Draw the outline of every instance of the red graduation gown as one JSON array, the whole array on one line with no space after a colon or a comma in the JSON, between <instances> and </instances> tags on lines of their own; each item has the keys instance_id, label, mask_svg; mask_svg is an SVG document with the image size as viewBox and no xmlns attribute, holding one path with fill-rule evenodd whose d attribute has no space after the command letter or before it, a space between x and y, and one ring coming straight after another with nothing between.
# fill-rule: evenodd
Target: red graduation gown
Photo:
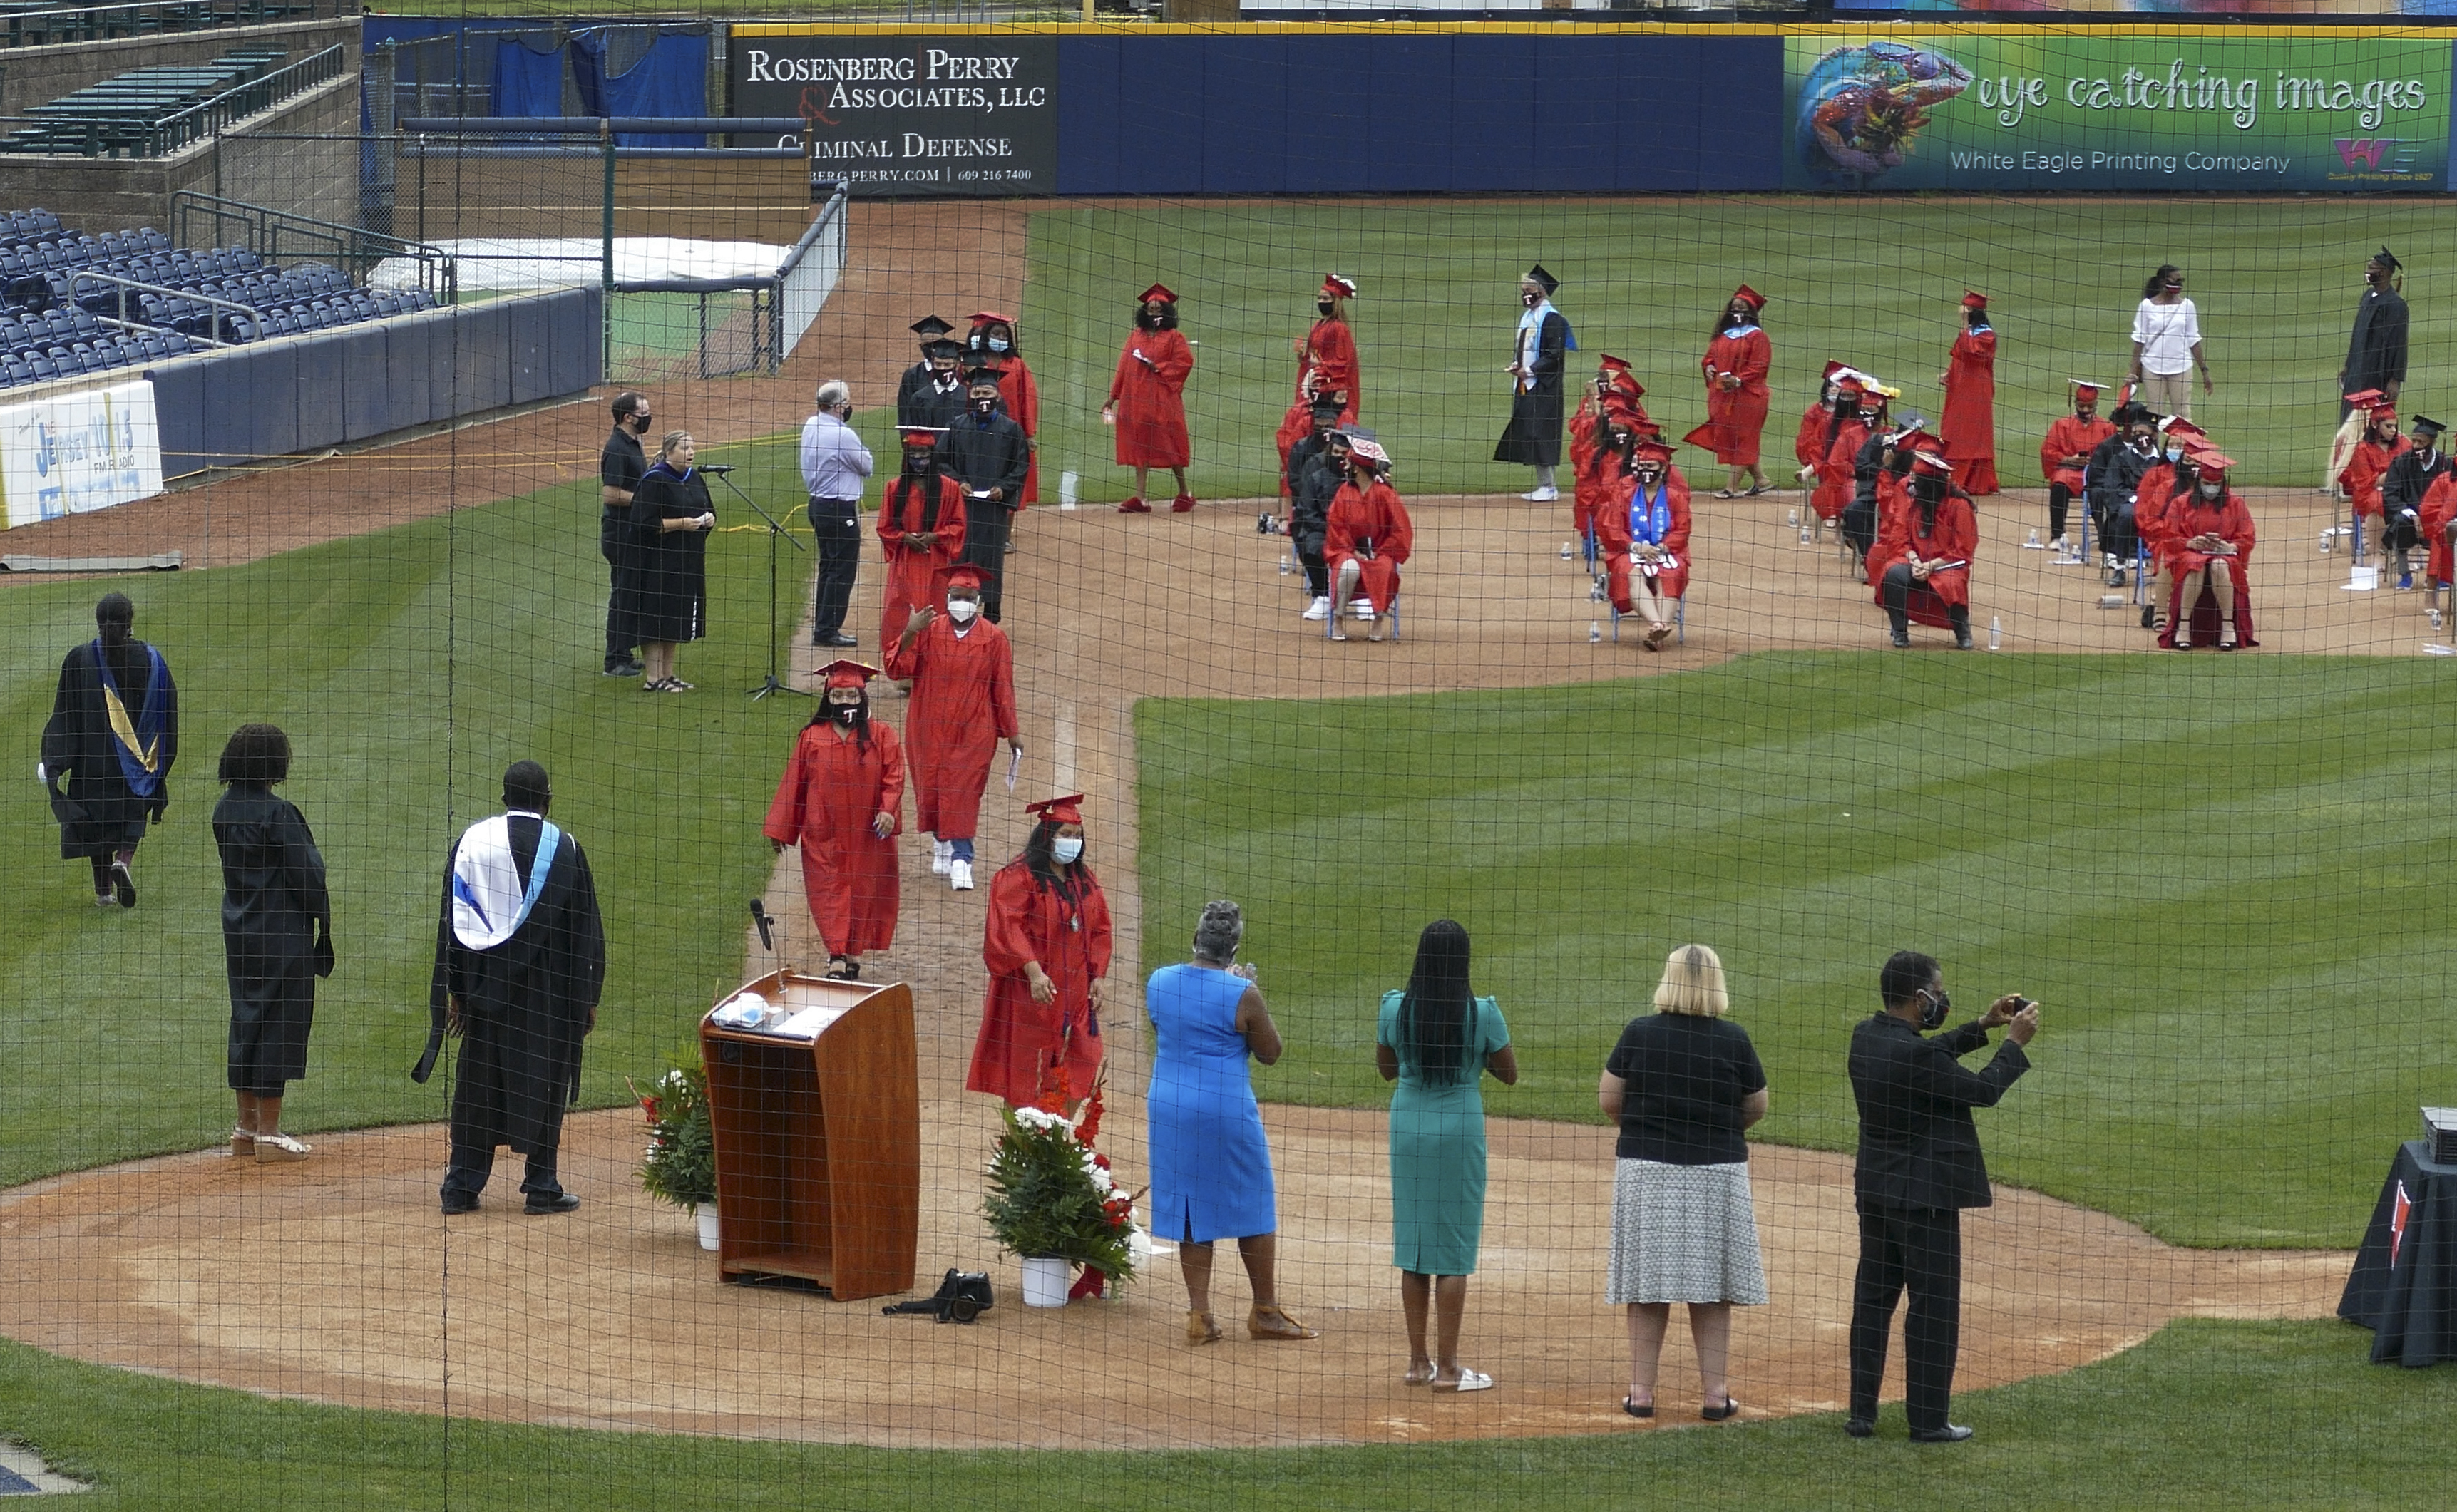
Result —
<instances>
[{"instance_id":1,"label":"red graduation gown","mask_svg":"<svg viewBox=\"0 0 2457 1512\"><path fill-rule=\"evenodd\" d=\"M1884 575L1892 564L1914 553L1923 561L1973 561L1978 541L1973 506L1967 498L1952 492L1938 505L1933 521L1924 528L1919 508L1906 485L1897 485L1891 500L1881 501L1881 523L1878 537L1868 557L1868 575L1875 603L1884 607ZM1943 608L1969 603L1969 567L1931 572L1925 581L1914 580L1908 605L1912 619L1940 628L1948 623Z\"/></svg>"},{"instance_id":2,"label":"red graduation gown","mask_svg":"<svg viewBox=\"0 0 2457 1512\"><path fill-rule=\"evenodd\" d=\"M1195 361L1189 345L1179 331L1146 331L1136 328L1123 347L1108 399L1115 407L1115 455L1120 465L1183 467L1190 461L1190 448L1182 394Z\"/></svg>"},{"instance_id":3,"label":"red graduation gown","mask_svg":"<svg viewBox=\"0 0 2457 1512\"><path fill-rule=\"evenodd\" d=\"M991 881L981 954L989 974L983 1014L966 1080L967 1090L999 1095L1014 1106L1028 1106L1057 1088L1057 1068L1063 1065L1066 1095L1075 1100L1090 1094L1103 1058L1101 1028L1089 1002L1090 985L1106 976L1112 959L1112 928L1108 906L1096 878L1082 865L1072 868L1077 881L1073 892L1039 882L1020 856L999 870ZM1022 966L1036 961L1056 986L1054 1000L1045 1006L1034 1003Z\"/></svg>"},{"instance_id":4,"label":"red graduation gown","mask_svg":"<svg viewBox=\"0 0 2457 1512\"><path fill-rule=\"evenodd\" d=\"M1299 365L1296 403L1311 403L1305 391L1305 377L1310 372L1315 375L1315 390L1319 393L1344 393L1349 397L1342 423L1352 422L1361 406L1360 371L1352 332L1346 322L1326 317L1317 320L1309 333Z\"/></svg>"},{"instance_id":5,"label":"red graduation gown","mask_svg":"<svg viewBox=\"0 0 2457 1512\"><path fill-rule=\"evenodd\" d=\"M1711 340L1701 365L1705 378L1707 422L1683 439L1713 449L1719 462L1728 467L1755 466L1760 459L1762 435L1767 417L1769 398L1766 377L1771 365L1770 343L1763 329L1753 326L1741 335L1720 334ZM1742 379L1737 389L1725 391L1717 377L1727 372Z\"/></svg>"},{"instance_id":6,"label":"red graduation gown","mask_svg":"<svg viewBox=\"0 0 2457 1512\"><path fill-rule=\"evenodd\" d=\"M960 637L942 614L907 646L900 645L888 659L890 676L914 681L905 745L917 800L917 828L942 840L973 839L998 738L1019 736L1010 643L999 626L980 617Z\"/></svg>"},{"instance_id":7,"label":"red graduation gown","mask_svg":"<svg viewBox=\"0 0 2457 1512\"><path fill-rule=\"evenodd\" d=\"M2412 449L2412 441L2401 435L2393 447L2385 446L2368 437L2359 441L2338 480L2349 496L2354 513L2362 517L2380 516L2385 506L2380 483L2395 457Z\"/></svg>"},{"instance_id":8,"label":"red graduation gown","mask_svg":"<svg viewBox=\"0 0 2457 1512\"><path fill-rule=\"evenodd\" d=\"M875 718L868 723L869 743L840 736L831 723L807 725L797 738L762 828L770 840L799 847L805 894L811 915L831 955L857 955L892 946L900 900L895 834L900 831L900 806L905 781L902 746L892 727ZM870 828L880 811L898 815L897 826L883 838Z\"/></svg>"},{"instance_id":9,"label":"red graduation gown","mask_svg":"<svg viewBox=\"0 0 2457 1512\"><path fill-rule=\"evenodd\" d=\"M1632 577L1639 569L1632 563L1631 551L1637 535L1630 513L1637 505L1637 480L1634 474L1620 478L1609 503L1600 510L1597 521L1600 544L1607 564L1610 597L1616 608L1625 614L1632 611ZM1690 575L1689 540L1692 525L1689 486L1676 470L1668 470L1662 482L1669 523L1659 544L1676 559L1676 563L1654 573L1656 593L1675 600L1683 597Z\"/></svg>"},{"instance_id":10,"label":"red graduation gown","mask_svg":"<svg viewBox=\"0 0 2457 1512\"><path fill-rule=\"evenodd\" d=\"M2196 612L2198 606L2181 603L2185 577L2217 560L2212 554L2186 549L2182 543L2201 534L2216 533L2238 548L2228 561L2235 584L2235 630L2240 645L2255 645L2247 568L2258 537L2249 510L2240 498L2228 490L2214 503L2201 500L2197 490L2175 499L2167 509L2164 525L2174 545L2170 564L2174 573L2170 608L2170 628L2159 636L2159 644L2172 647L2177 618Z\"/></svg>"},{"instance_id":11,"label":"red graduation gown","mask_svg":"<svg viewBox=\"0 0 2457 1512\"><path fill-rule=\"evenodd\" d=\"M2178 541L2186 538L2176 536L2168 526L2175 491L2175 465L2162 460L2149 466L2136 487L2135 528L2155 566L2170 566Z\"/></svg>"},{"instance_id":12,"label":"red graduation gown","mask_svg":"<svg viewBox=\"0 0 2457 1512\"><path fill-rule=\"evenodd\" d=\"M2039 448L2042 476L2050 483L2061 483L2076 496L2081 493L2084 481L2082 466L2065 464L2061 459L2076 454L2087 460L2097 444L2116 433L2113 422L2097 417L2087 422L2071 414L2059 418L2051 426Z\"/></svg>"},{"instance_id":13,"label":"red graduation gown","mask_svg":"<svg viewBox=\"0 0 2457 1512\"><path fill-rule=\"evenodd\" d=\"M1010 418L1014 419L1028 439L1036 438L1041 410L1037 382L1028 366L1020 356L1011 356L1000 373L999 386L1004 406ZM1028 460L1026 476L1016 501L1017 511L1038 500L1038 461L1036 452Z\"/></svg>"},{"instance_id":14,"label":"red graduation gown","mask_svg":"<svg viewBox=\"0 0 2457 1512\"><path fill-rule=\"evenodd\" d=\"M2452 520L2457 520L2457 471L2443 472L2426 490L2418 513L2420 525L2429 551L2428 577L2443 583L2457 581L2457 563L2446 532Z\"/></svg>"},{"instance_id":15,"label":"red graduation gown","mask_svg":"<svg viewBox=\"0 0 2457 1512\"><path fill-rule=\"evenodd\" d=\"M1824 462L1829 425L1832 416L1831 406L1824 403L1811 404L1804 413L1795 436L1795 457L1799 466L1805 468L1821 466Z\"/></svg>"},{"instance_id":16,"label":"red graduation gown","mask_svg":"<svg viewBox=\"0 0 2457 1512\"><path fill-rule=\"evenodd\" d=\"M1993 464L1993 365L1998 338L1992 330L1965 330L1952 344L1938 431L1957 486L1972 496L1986 496L1999 491Z\"/></svg>"},{"instance_id":17,"label":"red graduation gown","mask_svg":"<svg viewBox=\"0 0 2457 1512\"><path fill-rule=\"evenodd\" d=\"M1413 547L1413 525L1402 501L1387 482L1377 479L1361 493L1352 480L1341 484L1329 509L1324 556L1335 584L1341 562L1355 559L1360 568L1359 586L1377 615L1387 613L1399 586L1398 566L1408 561ZM1362 541L1371 541L1372 559L1357 557L1357 547Z\"/></svg>"},{"instance_id":18,"label":"red graduation gown","mask_svg":"<svg viewBox=\"0 0 2457 1512\"><path fill-rule=\"evenodd\" d=\"M1832 443L1820 462L1819 481L1811 497L1811 506L1820 520L1830 522L1837 520L1855 495L1857 454L1869 434L1867 423L1855 416L1845 419L1835 431Z\"/></svg>"},{"instance_id":19,"label":"red graduation gown","mask_svg":"<svg viewBox=\"0 0 2457 1512\"><path fill-rule=\"evenodd\" d=\"M929 503L926 490L910 487L902 474L888 483L876 521L876 529L883 544L888 571L882 593L881 646L893 649L914 609L925 604L944 611L944 576L961 557L965 526L965 510L960 484L941 472L932 478L939 493L935 526L924 525ZM906 545L903 536L927 530L935 536L935 543L926 550Z\"/></svg>"}]
</instances>

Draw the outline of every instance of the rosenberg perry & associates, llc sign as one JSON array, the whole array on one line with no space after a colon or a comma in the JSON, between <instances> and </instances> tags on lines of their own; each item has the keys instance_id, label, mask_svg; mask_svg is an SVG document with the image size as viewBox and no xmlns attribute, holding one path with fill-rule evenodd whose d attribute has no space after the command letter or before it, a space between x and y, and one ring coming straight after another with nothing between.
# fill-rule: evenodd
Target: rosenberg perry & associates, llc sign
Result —
<instances>
[{"instance_id":1,"label":"rosenberg perry & associates, llc sign","mask_svg":"<svg viewBox=\"0 0 2457 1512\"><path fill-rule=\"evenodd\" d=\"M802 118L812 129L818 174L849 180L856 194L869 196L1054 194L1058 176L1056 108L1057 38L1022 36L809 33L788 27L743 26L733 30L728 65L733 115Z\"/></svg>"}]
</instances>

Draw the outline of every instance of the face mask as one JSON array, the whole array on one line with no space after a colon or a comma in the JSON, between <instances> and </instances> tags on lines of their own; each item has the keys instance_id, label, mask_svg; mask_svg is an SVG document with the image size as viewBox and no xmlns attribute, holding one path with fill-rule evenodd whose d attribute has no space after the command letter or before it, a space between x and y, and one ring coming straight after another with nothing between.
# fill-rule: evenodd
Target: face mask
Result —
<instances>
[{"instance_id":1,"label":"face mask","mask_svg":"<svg viewBox=\"0 0 2457 1512\"><path fill-rule=\"evenodd\" d=\"M2183 448L2178 445L2170 445L2163 450L2166 458L2171 463L2179 460L2183 455Z\"/></svg>"},{"instance_id":2,"label":"face mask","mask_svg":"<svg viewBox=\"0 0 2457 1512\"><path fill-rule=\"evenodd\" d=\"M2222 484L2210 481L2202 481L2198 486L2199 495L2203 500L2216 501L2223 491Z\"/></svg>"},{"instance_id":3,"label":"face mask","mask_svg":"<svg viewBox=\"0 0 2457 1512\"><path fill-rule=\"evenodd\" d=\"M2131 444L2139 454L2152 455L2157 451L2155 439L2147 436L2135 438Z\"/></svg>"},{"instance_id":4,"label":"face mask","mask_svg":"<svg viewBox=\"0 0 2457 1512\"><path fill-rule=\"evenodd\" d=\"M1316 307L1319 316L1326 317L1332 316L1333 312L1333 304L1330 299L1317 300Z\"/></svg>"},{"instance_id":5,"label":"face mask","mask_svg":"<svg viewBox=\"0 0 2457 1512\"><path fill-rule=\"evenodd\" d=\"M1523 306L1529 309L1534 309L1541 301L1542 296L1535 291L1522 291L1520 296Z\"/></svg>"},{"instance_id":6,"label":"face mask","mask_svg":"<svg viewBox=\"0 0 2457 1512\"><path fill-rule=\"evenodd\" d=\"M1054 860L1062 865L1071 865L1078 860L1085 844L1082 837L1058 837L1053 840L1051 852Z\"/></svg>"},{"instance_id":7,"label":"face mask","mask_svg":"<svg viewBox=\"0 0 2457 1512\"><path fill-rule=\"evenodd\" d=\"M850 726L856 723L860 713L860 706L857 705L831 705L831 711L840 724Z\"/></svg>"},{"instance_id":8,"label":"face mask","mask_svg":"<svg viewBox=\"0 0 2457 1512\"><path fill-rule=\"evenodd\" d=\"M645 435L651 423L652 417L643 411L631 417L629 422L630 427L636 435Z\"/></svg>"},{"instance_id":9,"label":"face mask","mask_svg":"<svg viewBox=\"0 0 2457 1512\"><path fill-rule=\"evenodd\" d=\"M994 398L976 398L971 402L971 407L976 415L986 416L994 414L999 401Z\"/></svg>"},{"instance_id":10,"label":"face mask","mask_svg":"<svg viewBox=\"0 0 2457 1512\"><path fill-rule=\"evenodd\" d=\"M973 620L979 610L979 604L975 600L951 598L947 604L948 614L959 623L966 623Z\"/></svg>"},{"instance_id":11,"label":"face mask","mask_svg":"<svg viewBox=\"0 0 2457 1512\"><path fill-rule=\"evenodd\" d=\"M1950 994L1923 989L1924 1003L1921 1014L1921 1027L1923 1031L1933 1032L1943 1026L1949 1014L1951 1003Z\"/></svg>"},{"instance_id":12,"label":"face mask","mask_svg":"<svg viewBox=\"0 0 2457 1512\"><path fill-rule=\"evenodd\" d=\"M904 460L905 471L918 476L925 476L933 470L934 455L929 453L907 453Z\"/></svg>"},{"instance_id":13,"label":"face mask","mask_svg":"<svg viewBox=\"0 0 2457 1512\"><path fill-rule=\"evenodd\" d=\"M995 353L1004 354L1011 349L1011 344L1006 338L993 336L987 338L987 346L989 350Z\"/></svg>"}]
</instances>

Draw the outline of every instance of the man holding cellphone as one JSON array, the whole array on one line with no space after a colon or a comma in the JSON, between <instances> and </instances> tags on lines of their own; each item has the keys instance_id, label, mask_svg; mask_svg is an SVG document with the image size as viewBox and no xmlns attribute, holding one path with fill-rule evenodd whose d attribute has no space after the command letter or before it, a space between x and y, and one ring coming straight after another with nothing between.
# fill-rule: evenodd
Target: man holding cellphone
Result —
<instances>
[{"instance_id":1,"label":"man holding cellphone","mask_svg":"<svg viewBox=\"0 0 2457 1512\"><path fill-rule=\"evenodd\" d=\"M1873 1436L1891 1317L1904 1291L1910 1295L1904 1326L1909 1433L1914 1442L1959 1442L1972 1437L1972 1429L1950 1422L1948 1410L1958 1348L1961 1209L1991 1205L1990 1188L1971 1109L1992 1106L2030 1065L2025 1049L2037 1030L2038 1006L2016 993L1999 997L1979 1019L1940 1034L1951 1006L1937 961L1923 952L1895 951L1881 972L1882 1011L1855 1027L1848 1063L1860 1122L1854 1186L1861 1242L1849 1334L1850 1405L1845 1431L1857 1439ZM1989 1064L1975 1073L1959 1063L2001 1026L2008 1037Z\"/></svg>"}]
</instances>

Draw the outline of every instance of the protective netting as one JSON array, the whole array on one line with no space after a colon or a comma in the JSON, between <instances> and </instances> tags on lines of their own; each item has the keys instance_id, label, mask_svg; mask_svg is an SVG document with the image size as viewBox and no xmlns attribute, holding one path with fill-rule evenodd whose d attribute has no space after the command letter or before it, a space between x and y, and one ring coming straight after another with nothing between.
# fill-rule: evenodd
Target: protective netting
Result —
<instances>
[{"instance_id":1,"label":"protective netting","mask_svg":"<svg viewBox=\"0 0 2457 1512\"><path fill-rule=\"evenodd\" d=\"M1921 1505L2015 1491L2056 1504L2421 1504L2435 1479L2437 1380L2364 1364L2372 1336L2332 1322L2385 1165L2423 1104L2453 1102L2441 860L2451 842L2444 527L2457 486L2422 477L2402 582L2391 498L2385 541L2350 521L2331 447L2367 259L2392 248L2410 318L2395 406L2409 430L2447 400L2456 241L2445 197L1887 194L853 200L840 276L773 372L743 333L773 292L617 295L604 308L608 383L332 455L271 459L249 431L207 438L214 470L164 495L9 530L6 685L21 751L101 597L131 599L177 685L177 754L129 883L55 854L43 795L8 799L18 917L0 1033L26 1079L0 1115L0 1431L130 1505L1081 1505L1364 1507L1513 1496L1545 1504ZM1209 1285L1223 1337L1189 1343L1188 1293L1167 1224L1131 1282L1060 1309L1025 1306L1023 1269L983 1217L998 1097L968 1090L988 999L1035 1066L1034 1026L1065 1015L1080 1067L1093 1006L1059 972L1044 1013L1018 952L1076 958L1102 976L1100 1150L1138 1220L1187 1198L1239 1237L1237 1145L1197 1134L1162 1185L1149 973L1187 961L1205 904L1240 904L1276 1061L1251 1067L1275 1196L1278 1303L1320 1338L1258 1342L1248 1273L1222 1242ZM1897 1322L1879 1443L1842 1433L1855 1270L1853 1029L1879 1009L1878 971L1898 950L1939 961L1959 1025L2018 991L2042 1005L2033 1068L1976 1117L1995 1199L1962 1214L1956 1420L1991 1458L1909 1459ZM770 847L819 668L841 655L884 668L891 607L877 510L900 467L898 384L920 355L911 327L1005 332L999 408L1033 426L1028 507L952 501L952 517L1011 526L1011 550L941 547L917 596L937 607L960 554L996 579L997 630L919 632L867 692L911 759L895 812L893 942L821 931L803 861ZM1718 951L1771 1108L1747 1134L1750 1236L1767 1300L1732 1309L1727 1376L1708 1383L1675 1307L1650 1423L1625 1417L1631 1336L1606 1284L1615 1262L1615 1139L1599 1075L1688 944ZM511 763L541 764L567 890L580 853L606 945L554 1178L576 1211L525 1204L520 1154L497 1155L473 1212L439 1214L448 1119L474 1053L585 1011L586 967L555 966L422 1085L407 1076L428 1030L455 842L492 814ZM1455 1395L1404 1380L1384 995L1408 986L1421 930L1463 925L1516 1083L1482 1083L1490 1122ZM605 235L790 247L817 204L795 164L609 159L583 151L386 146L393 234L479 256L595 256ZM336 963L279 1126L314 1147L232 1154L216 765L239 725L280 725L320 855ZM650 1110L699 1065L700 1018L780 969L890 990L882 1028L801 1043L738 1034L713 1078L747 1099L720 1130L756 1208L720 1256L642 1188ZM2051 428L2097 384L2112 416L2152 325L2192 299L2190 438L2257 533L2229 557L2227 510L2155 510L2121 487L2050 522ZM1293 534L1275 439L1308 429L1300 384L1346 389L1407 529L1337 505L1324 550ZM1869 476L1838 442L1828 364L1940 438L1971 533L1905 473ZM1024 806L1081 793L1100 910L1054 904L1013 871L1036 828ZM814 502L802 468L815 389L847 385L871 466L857 515ZM645 408L645 461L675 432L729 472L604 490L609 408ZM912 1286L838 1299L808 1269L893 1239L917 1169ZM1551 421L1519 401L1527 461L1497 462L1521 354L1560 316L1559 460ZM1671 446L1686 510L1631 499L1615 429ZM1749 472L1749 405L1709 411L1750 325L1764 334L1760 464ZM1010 644L1012 722L946 691L982 642ZM1167 333L1134 324L1154 283L1187 356L1182 491L1167 405ZM969 1325L881 1314L983 1270L997 1304ZM955 405L930 420L966 486L1008 486ZM1622 1236L1687 1252L1724 1236L1651 1207ZM857 520L849 603L814 602L819 556ZM1917 558L1907 648L1891 645L1882 583ZM807 832L844 841L859 805L811 787ZM2209 588L2183 647L2161 648L2168 596ZM1325 295L1356 351L1352 376L1323 359ZM933 868L933 841L970 841L975 887ZM1741 1402L1740 1424L1698 1425L1710 1383ZM105 575L98 561L179 556L179 571ZM1054 912L1056 933L1019 936L1018 900Z\"/></svg>"}]
</instances>

